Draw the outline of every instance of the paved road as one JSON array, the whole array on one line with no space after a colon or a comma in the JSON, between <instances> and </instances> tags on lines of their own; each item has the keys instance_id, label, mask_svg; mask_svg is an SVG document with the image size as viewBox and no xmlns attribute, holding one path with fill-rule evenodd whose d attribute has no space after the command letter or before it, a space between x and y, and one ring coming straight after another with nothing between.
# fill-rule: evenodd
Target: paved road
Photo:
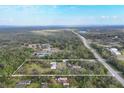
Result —
<instances>
[{"instance_id":1,"label":"paved road","mask_svg":"<svg viewBox=\"0 0 124 93\"><path fill-rule=\"evenodd\" d=\"M90 50L94 55L96 59L106 67L112 76L116 78L123 86L124 88L124 80L112 67L108 65L104 59L91 47L90 46L87 42L87 41L84 37L77 33L73 31L72 32L78 36L84 44L84 46Z\"/></svg>"}]
</instances>

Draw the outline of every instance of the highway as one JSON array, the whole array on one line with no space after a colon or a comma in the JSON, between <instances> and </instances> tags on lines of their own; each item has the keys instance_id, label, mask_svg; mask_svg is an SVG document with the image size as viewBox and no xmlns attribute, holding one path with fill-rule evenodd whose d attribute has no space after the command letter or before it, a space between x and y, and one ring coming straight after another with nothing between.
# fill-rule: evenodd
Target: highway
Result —
<instances>
[{"instance_id":1,"label":"highway","mask_svg":"<svg viewBox=\"0 0 124 93\"><path fill-rule=\"evenodd\" d=\"M73 31L72 32L80 38L86 48L90 50L98 61L103 64L106 68L107 70L108 68L108 70L112 76L116 78L123 86L124 88L124 80L112 67L108 64L106 62L95 50L95 49L92 48L84 37L80 35L80 34Z\"/></svg>"}]
</instances>

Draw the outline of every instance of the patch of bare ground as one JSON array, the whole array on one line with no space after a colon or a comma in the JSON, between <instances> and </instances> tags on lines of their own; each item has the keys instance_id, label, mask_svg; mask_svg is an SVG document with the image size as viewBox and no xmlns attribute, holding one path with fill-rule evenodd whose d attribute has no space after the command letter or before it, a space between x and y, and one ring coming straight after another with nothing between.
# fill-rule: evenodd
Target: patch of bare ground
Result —
<instances>
[{"instance_id":1,"label":"patch of bare ground","mask_svg":"<svg viewBox=\"0 0 124 93\"><path fill-rule=\"evenodd\" d=\"M38 30L36 31L30 31L33 33L38 35L42 35L46 36L50 35L54 35L54 34L59 32L61 30Z\"/></svg>"}]
</instances>

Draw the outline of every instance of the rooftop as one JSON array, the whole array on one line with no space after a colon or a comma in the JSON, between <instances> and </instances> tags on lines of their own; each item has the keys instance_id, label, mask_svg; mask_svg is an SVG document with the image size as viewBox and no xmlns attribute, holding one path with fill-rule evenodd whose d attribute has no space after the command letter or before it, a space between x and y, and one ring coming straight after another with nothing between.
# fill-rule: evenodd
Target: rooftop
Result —
<instances>
[{"instance_id":1,"label":"rooftop","mask_svg":"<svg viewBox=\"0 0 124 93\"><path fill-rule=\"evenodd\" d=\"M121 55L121 54L118 50L117 48L110 48L111 53L115 55Z\"/></svg>"}]
</instances>

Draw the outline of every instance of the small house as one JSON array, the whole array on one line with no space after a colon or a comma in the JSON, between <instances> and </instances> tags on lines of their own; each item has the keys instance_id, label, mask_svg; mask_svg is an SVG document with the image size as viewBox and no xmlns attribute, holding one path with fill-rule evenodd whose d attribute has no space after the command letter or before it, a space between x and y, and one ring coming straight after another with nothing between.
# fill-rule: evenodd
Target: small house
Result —
<instances>
[{"instance_id":1,"label":"small house","mask_svg":"<svg viewBox=\"0 0 124 93\"><path fill-rule=\"evenodd\" d=\"M17 88L21 88L22 86L22 88L26 86L26 85L30 85L31 84L31 80L25 80L18 82L16 85Z\"/></svg>"},{"instance_id":2,"label":"small house","mask_svg":"<svg viewBox=\"0 0 124 93\"><path fill-rule=\"evenodd\" d=\"M26 85L30 85L31 84L31 80L25 80L21 81L17 84L19 84L22 85L20 84Z\"/></svg>"},{"instance_id":3,"label":"small house","mask_svg":"<svg viewBox=\"0 0 124 93\"><path fill-rule=\"evenodd\" d=\"M59 83L63 84L63 86L69 86L69 83L67 78L65 77L61 78L63 77L60 77L57 79Z\"/></svg>"},{"instance_id":4,"label":"small house","mask_svg":"<svg viewBox=\"0 0 124 93\"><path fill-rule=\"evenodd\" d=\"M41 83L41 88L48 88L48 83L44 82L46 83Z\"/></svg>"},{"instance_id":5,"label":"small house","mask_svg":"<svg viewBox=\"0 0 124 93\"><path fill-rule=\"evenodd\" d=\"M63 63L66 63L68 61L65 59L63 59Z\"/></svg>"},{"instance_id":6,"label":"small house","mask_svg":"<svg viewBox=\"0 0 124 93\"><path fill-rule=\"evenodd\" d=\"M51 69L56 69L57 67L57 66L56 62L52 62L50 63L51 65Z\"/></svg>"},{"instance_id":7,"label":"small house","mask_svg":"<svg viewBox=\"0 0 124 93\"><path fill-rule=\"evenodd\" d=\"M110 52L114 55L121 55L121 54L118 50L117 48L110 48Z\"/></svg>"},{"instance_id":8,"label":"small house","mask_svg":"<svg viewBox=\"0 0 124 93\"><path fill-rule=\"evenodd\" d=\"M81 69L81 66L77 66L73 65L72 68L77 69Z\"/></svg>"}]
</instances>

